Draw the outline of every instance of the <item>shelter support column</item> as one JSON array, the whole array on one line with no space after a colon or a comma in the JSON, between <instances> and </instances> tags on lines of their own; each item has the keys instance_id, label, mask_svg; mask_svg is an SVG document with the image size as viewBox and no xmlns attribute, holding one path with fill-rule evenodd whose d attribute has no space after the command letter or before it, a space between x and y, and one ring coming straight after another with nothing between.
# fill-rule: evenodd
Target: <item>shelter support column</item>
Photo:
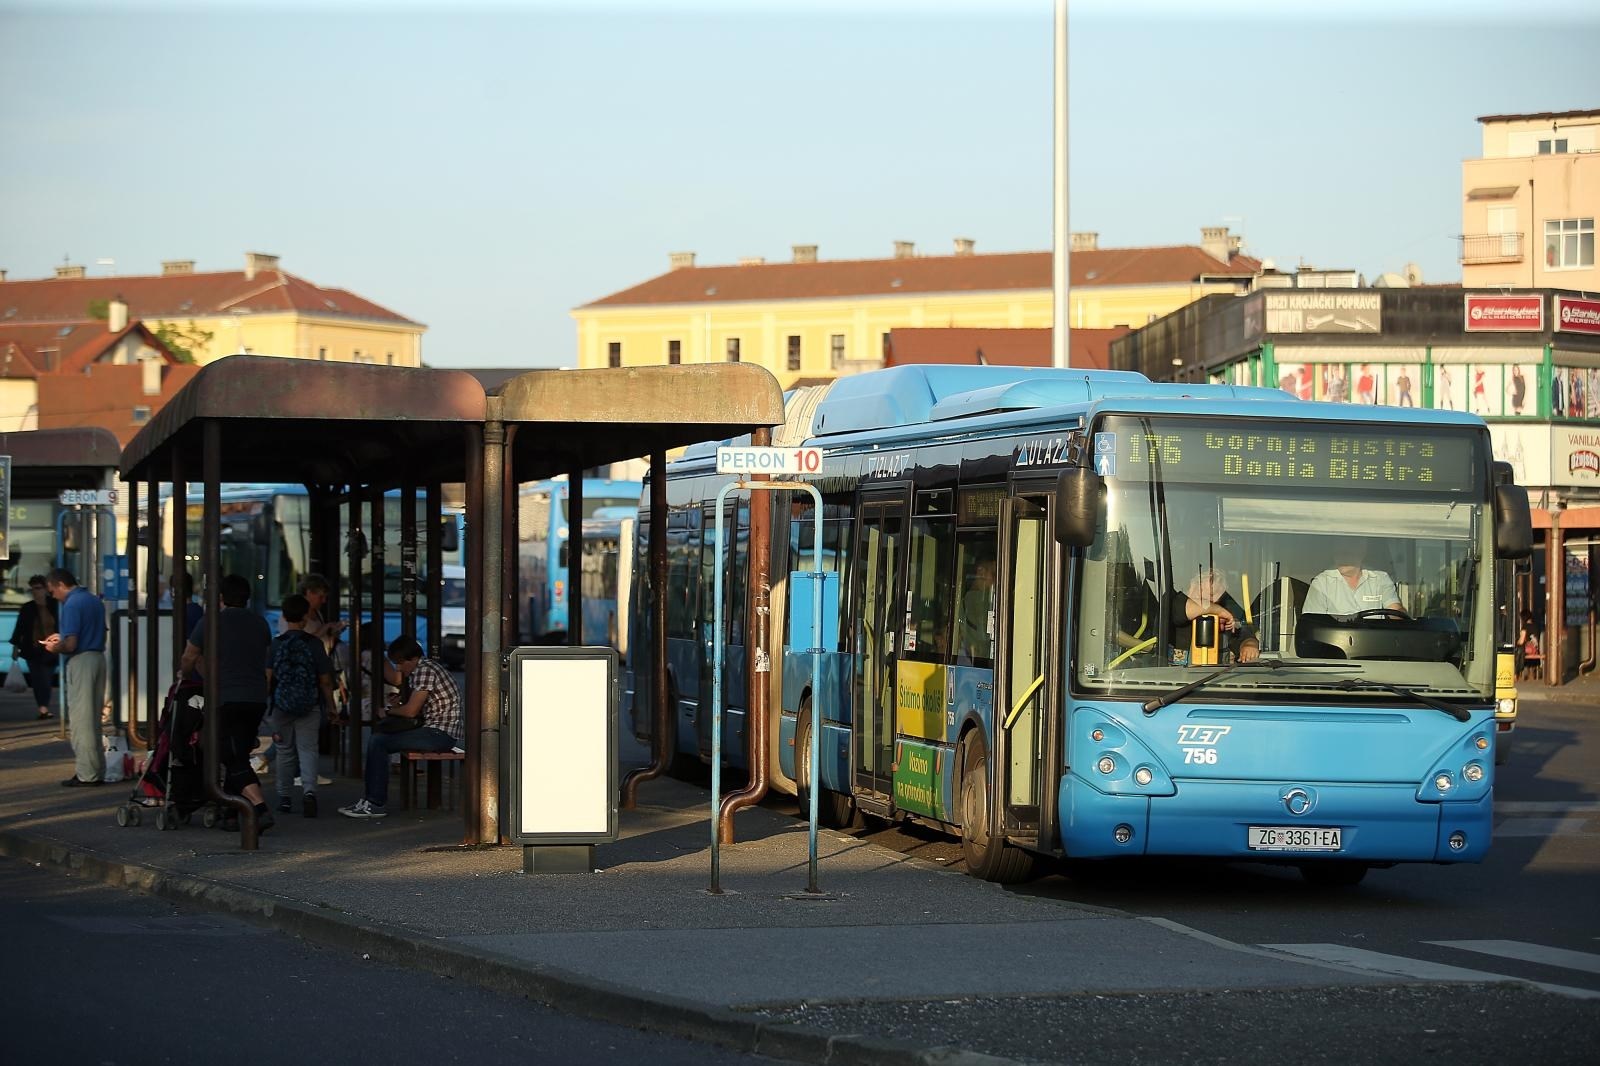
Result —
<instances>
[{"instance_id":1,"label":"shelter support column","mask_svg":"<svg viewBox=\"0 0 1600 1066\"><path fill-rule=\"evenodd\" d=\"M428 595L426 601L428 641L429 658L439 659L442 655L443 546L442 541L445 525L441 510L442 489L439 481L430 479L426 486L424 513L426 517L425 536L427 554L426 567Z\"/></svg>"},{"instance_id":2,"label":"shelter support column","mask_svg":"<svg viewBox=\"0 0 1600 1066\"><path fill-rule=\"evenodd\" d=\"M145 690L148 715L146 744L153 749L157 742L157 725L159 718L159 661L160 627L158 586L162 562L162 541L160 527L159 494L159 481L152 472L146 499L146 525L148 540L146 547L146 597L144 606L148 644L145 660ZM175 602L175 610L182 607Z\"/></svg>"},{"instance_id":3,"label":"shelter support column","mask_svg":"<svg viewBox=\"0 0 1600 1066\"><path fill-rule=\"evenodd\" d=\"M145 742L144 732L138 727L139 683L141 675L139 625L139 602L140 576L138 572L138 558L139 482L134 480L127 483L127 524L125 537L128 571L126 619L127 638L123 654L127 666L126 709L124 724L129 742L137 746ZM111 553L115 554L114 542Z\"/></svg>"},{"instance_id":4,"label":"shelter support column","mask_svg":"<svg viewBox=\"0 0 1600 1066\"><path fill-rule=\"evenodd\" d=\"M668 704L667 653L667 559L666 540L668 516L664 451L655 451L650 456L650 512L648 556L650 598L647 607L651 614L649 661L650 669L649 685L653 723L651 738L652 759L649 765L632 770L622 783L620 804L623 809L634 809L639 783L662 775L670 762L675 745L673 709Z\"/></svg>"},{"instance_id":5,"label":"shelter support column","mask_svg":"<svg viewBox=\"0 0 1600 1066\"><path fill-rule=\"evenodd\" d=\"M772 660L769 649L775 643L782 647L782 637L774 642L771 633L770 592L772 509L776 504L772 492L752 491L749 495L750 516L749 565L746 618L747 764L750 773L745 787L724 797L719 810L719 841L727 845L735 842L733 818L736 811L755 805L766 795L769 785L769 724ZM771 446L771 429L762 426L752 431L751 444L756 447ZM758 475L753 480L771 480L765 475Z\"/></svg>"},{"instance_id":6,"label":"shelter support column","mask_svg":"<svg viewBox=\"0 0 1600 1066\"><path fill-rule=\"evenodd\" d=\"M482 597L477 607L481 614L480 647L480 721L478 729L479 761L477 787L479 796L478 829L480 843L500 843L501 834L500 803L501 761L501 664L504 629L504 570L503 513L506 502L501 491L505 462L505 431L499 397L490 397L484 426L480 488L482 541L481 567L483 584ZM483 491L493 485L497 491Z\"/></svg>"},{"instance_id":7,"label":"shelter support column","mask_svg":"<svg viewBox=\"0 0 1600 1066\"><path fill-rule=\"evenodd\" d=\"M501 512L499 528L502 548L500 569L501 579L500 616L505 621L499 644L502 649L517 646L531 636L520 633L518 622L519 572L519 558L517 550L519 534L517 518L519 510L518 480L514 447L518 426L501 424L504 432L502 471L498 482L485 482L500 485Z\"/></svg>"},{"instance_id":8,"label":"shelter support column","mask_svg":"<svg viewBox=\"0 0 1600 1066\"><path fill-rule=\"evenodd\" d=\"M362 778L364 766L362 742L363 697L365 680L360 661L360 651L366 639L361 620L363 608L363 591L362 558L365 553L364 535L361 526L362 495L359 484L352 478L346 494L348 527L346 551L350 592L348 653L350 657L347 734L346 771L350 777Z\"/></svg>"}]
</instances>

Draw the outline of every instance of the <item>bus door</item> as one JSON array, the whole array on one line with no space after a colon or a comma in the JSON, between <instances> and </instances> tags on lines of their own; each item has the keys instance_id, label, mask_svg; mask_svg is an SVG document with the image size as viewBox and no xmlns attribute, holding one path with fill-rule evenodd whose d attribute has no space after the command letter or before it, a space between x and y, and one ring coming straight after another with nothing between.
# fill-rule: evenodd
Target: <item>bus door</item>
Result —
<instances>
[{"instance_id":1,"label":"bus door","mask_svg":"<svg viewBox=\"0 0 1600 1066\"><path fill-rule=\"evenodd\" d=\"M1041 831L1053 828L1053 817L1041 824L1041 811L1054 802L1057 787L1049 753L1056 748L1057 654L1063 643L1059 625L1059 554L1051 533L1050 494L1025 492L1002 502L999 571L998 644L995 661L996 686L994 763L1001 834L1015 842L1035 846L1041 845Z\"/></svg>"},{"instance_id":2,"label":"bus door","mask_svg":"<svg viewBox=\"0 0 1600 1066\"><path fill-rule=\"evenodd\" d=\"M885 813L892 793L896 691L896 659L905 614L903 568L907 506L903 494L862 498L853 587L860 590L859 613L856 619L854 657L854 690L856 713L853 725L852 766L855 789L879 800Z\"/></svg>"}]
</instances>

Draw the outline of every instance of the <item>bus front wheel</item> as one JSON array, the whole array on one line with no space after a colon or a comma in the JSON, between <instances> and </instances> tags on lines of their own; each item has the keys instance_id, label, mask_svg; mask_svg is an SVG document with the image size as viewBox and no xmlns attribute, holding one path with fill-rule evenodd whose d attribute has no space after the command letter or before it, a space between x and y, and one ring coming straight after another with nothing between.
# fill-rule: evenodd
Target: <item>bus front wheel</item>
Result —
<instances>
[{"instance_id":1,"label":"bus front wheel","mask_svg":"<svg viewBox=\"0 0 1600 1066\"><path fill-rule=\"evenodd\" d=\"M1026 880L1033 871L1033 856L1006 843L1002 835L990 834L990 782L987 749L981 734L974 730L962 738L959 747L961 832L963 852L970 874L983 880L1009 884Z\"/></svg>"},{"instance_id":2,"label":"bus front wheel","mask_svg":"<svg viewBox=\"0 0 1600 1066\"><path fill-rule=\"evenodd\" d=\"M795 770L796 796L801 818L809 821L811 782L813 778L811 762L811 710L809 701L802 705L796 732ZM853 825L855 813L853 802L849 796L824 788L817 795L818 822L820 826L837 829L849 828Z\"/></svg>"}]
</instances>

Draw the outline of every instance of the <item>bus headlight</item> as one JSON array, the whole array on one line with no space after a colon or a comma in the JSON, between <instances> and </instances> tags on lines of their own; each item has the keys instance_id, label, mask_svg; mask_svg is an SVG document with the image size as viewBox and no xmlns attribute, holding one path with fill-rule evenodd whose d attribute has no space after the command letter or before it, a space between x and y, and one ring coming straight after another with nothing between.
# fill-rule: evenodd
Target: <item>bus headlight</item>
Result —
<instances>
[{"instance_id":1,"label":"bus headlight","mask_svg":"<svg viewBox=\"0 0 1600 1066\"><path fill-rule=\"evenodd\" d=\"M1141 786L1146 786L1150 784L1153 778L1152 771L1147 767L1140 767L1135 771L1134 778L1137 784Z\"/></svg>"},{"instance_id":2,"label":"bus headlight","mask_svg":"<svg viewBox=\"0 0 1600 1066\"><path fill-rule=\"evenodd\" d=\"M1471 762L1464 767L1462 773L1464 778L1470 782L1477 782L1483 779L1484 775L1484 768L1481 763Z\"/></svg>"},{"instance_id":3,"label":"bus headlight","mask_svg":"<svg viewBox=\"0 0 1600 1066\"><path fill-rule=\"evenodd\" d=\"M1109 775L1113 773L1115 769L1115 760L1110 756L1104 756L1097 761L1097 768L1102 774Z\"/></svg>"},{"instance_id":4,"label":"bus headlight","mask_svg":"<svg viewBox=\"0 0 1600 1066\"><path fill-rule=\"evenodd\" d=\"M1440 772L1434 779L1434 787L1441 793L1449 792L1453 785L1453 781L1450 774L1446 772Z\"/></svg>"},{"instance_id":5,"label":"bus headlight","mask_svg":"<svg viewBox=\"0 0 1600 1066\"><path fill-rule=\"evenodd\" d=\"M1518 708L1518 703L1517 699L1509 698L1502 698L1497 701L1496 710L1497 715L1506 716L1512 716L1516 715Z\"/></svg>"}]
</instances>

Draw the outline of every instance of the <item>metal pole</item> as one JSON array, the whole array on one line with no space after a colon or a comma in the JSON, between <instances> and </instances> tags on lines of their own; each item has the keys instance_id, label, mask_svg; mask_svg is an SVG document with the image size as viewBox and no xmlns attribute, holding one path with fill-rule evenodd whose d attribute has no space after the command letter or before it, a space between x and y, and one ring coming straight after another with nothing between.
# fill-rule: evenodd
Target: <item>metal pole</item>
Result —
<instances>
[{"instance_id":1,"label":"metal pole","mask_svg":"<svg viewBox=\"0 0 1600 1066\"><path fill-rule=\"evenodd\" d=\"M567 524L568 528L566 581L567 585L567 646L580 646L584 643L582 605L582 574L584 491L584 470L580 467L568 472Z\"/></svg>"},{"instance_id":2,"label":"metal pole","mask_svg":"<svg viewBox=\"0 0 1600 1066\"><path fill-rule=\"evenodd\" d=\"M386 537L386 498L384 489L380 486L372 488L370 499L370 572L372 633L363 632L364 641L370 648L371 682L370 704L372 711L371 720L376 722L386 709L384 705L386 648L389 637L387 626L386 563L385 543Z\"/></svg>"},{"instance_id":3,"label":"metal pole","mask_svg":"<svg viewBox=\"0 0 1600 1066\"><path fill-rule=\"evenodd\" d=\"M724 485L717 493L715 515L714 617L712 670L713 686L711 774L711 894L721 894L720 877L720 839L719 826L721 767L721 745L723 698L723 666L725 646L723 631L723 573L726 561L723 554L724 502L727 494L741 483L735 481Z\"/></svg>"},{"instance_id":4,"label":"metal pole","mask_svg":"<svg viewBox=\"0 0 1600 1066\"><path fill-rule=\"evenodd\" d=\"M401 633L415 637L417 633L418 540L416 514L416 485L408 478L402 482L400 500L400 584Z\"/></svg>"},{"instance_id":5,"label":"metal pole","mask_svg":"<svg viewBox=\"0 0 1600 1066\"><path fill-rule=\"evenodd\" d=\"M482 843L500 843L501 715L501 658L503 651L504 618L502 512L506 502L500 489L505 459L505 436L500 397L489 397L484 430L482 457L482 484L496 489L482 494L484 528L482 563L483 573L481 687L482 713L479 742L481 747L479 829Z\"/></svg>"},{"instance_id":6,"label":"metal pole","mask_svg":"<svg viewBox=\"0 0 1600 1066\"><path fill-rule=\"evenodd\" d=\"M438 660L442 654L442 607L443 587L442 566L443 554L442 539L444 528L441 504L442 490L439 481L430 478L426 487L424 513L427 517L426 535L427 555L426 568L428 593L426 601L429 656Z\"/></svg>"},{"instance_id":7,"label":"metal pole","mask_svg":"<svg viewBox=\"0 0 1600 1066\"><path fill-rule=\"evenodd\" d=\"M675 746L674 719L668 700L666 656L666 592L667 570L666 544L667 506L665 453L657 450L650 457L650 538L648 544L648 565L650 600L639 608L650 612L649 679L653 725L651 737L651 761L649 765L632 770L624 779L621 790L621 808L630 810L636 807L638 784L665 773ZM641 683L636 673L636 696Z\"/></svg>"},{"instance_id":8,"label":"metal pole","mask_svg":"<svg viewBox=\"0 0 1600 1066\"><path fill-rule=\"evenodd\" d=\"M496 843L494 838L484 839L479 810L484 790L483 779L489 772L483 766L482 735L484 708L482 689L482 630L485 611L484 586L485 563L483 554L485 510L483 464L483 427L471 423L464 430L466 480L465 485L465 540L463 557L466 564L465 646L464 651L466 702L464 721L467 754L463 770L467 784L463 791L464 842L469 843Z\"/></svg>"},{"instance_id":9,"label":"metal pole","mask_svg":"<svg viewBox=\"0 0 1600 1066\"><path fill-rule=\"evenodd\" d=\"M361 521L362 495L359 486L353 478L347 487L346 498L347 515L346 554L350 592L349 637L348 651L350 658L346 772L350 777L362 778L364 763L362 747L362 732L364 679L360 664L360 653L366 640L362 623L362 532Z\"/></svg>"},{"instance_id":10,"label":"metal pole","mask_svg":"<svg viewBox=\"0 0 1600 1066\"><path fill-rule=\"evenodd\" d=\"M783 646L781 637L776 641L771 638L770 597L771 534L771 502L752 493L750 497L749 576L746 601L747 697L747 761L749 776L746 786L726 797L719 811L720 836L724 844L734 843L734 816L737 811L756 805L766 795L769 785L769 722L770 696L769 675L774 666L768 648ZM751 434L751 445L757 447L771 446L771 429L759 426ZM757 475L755 481L766 482L768 475Z\"/></svg>"},{"instance_id":11,"label":"metal pole","mask_svg":"<svg viewBox=\"0 0 1600 1066\"><path fill-rule=\"evenodd\" d=\"M125 543L128 562L128 582L125 614L127 629L127 640L122 659L127 663L126 703L127 709L124 724L129 744L137 746L143 739L139 723L139 653L140 647L138 594L140 583L138 572L138 480L128 481L128 522ZM113 537L112 546L114 556L115 542Z\"/></svg>"},{"instance_id":12,"label":"metal pole","mask_svg":"<svg viewBox=\"0 0 1600 1066\"><path fill-rule=\"evenodd\" d=\"M1063 368L1070 366L1069 327L1069 298L1070 224L1068 208L1068 91L1067 0L1055 0L1054 62L1054 191L1053 212L1054 234L1052 366Z\"/></svg>"},{"instance_id":13,"label":"metal pole","mask_svg":"<svg viewBox=\"0 0 1600 1066\"><path fill-rule=\"evenodd\" d=\"M720 877L719 821L722 715L723 711L722 686L724 643L722 628L722 591L724 560L721 549L725 499L728 492L747 488L753 494L760 491L808 491L814 502L814 568L819 577L813 581L814 609L813 613L812 658L813 725L811 732L811 782L808 843L808 893L819 893L817 867L818 806L821 705L820 676L821 672L822 564L822 498L815 486L801 482L756 482L734 481L719 490L716 502L716 536L717 564L714 570L715 611L713 640L712 763L711 832L712 894L721 894Z\"/></svg>"}]
</instances>

